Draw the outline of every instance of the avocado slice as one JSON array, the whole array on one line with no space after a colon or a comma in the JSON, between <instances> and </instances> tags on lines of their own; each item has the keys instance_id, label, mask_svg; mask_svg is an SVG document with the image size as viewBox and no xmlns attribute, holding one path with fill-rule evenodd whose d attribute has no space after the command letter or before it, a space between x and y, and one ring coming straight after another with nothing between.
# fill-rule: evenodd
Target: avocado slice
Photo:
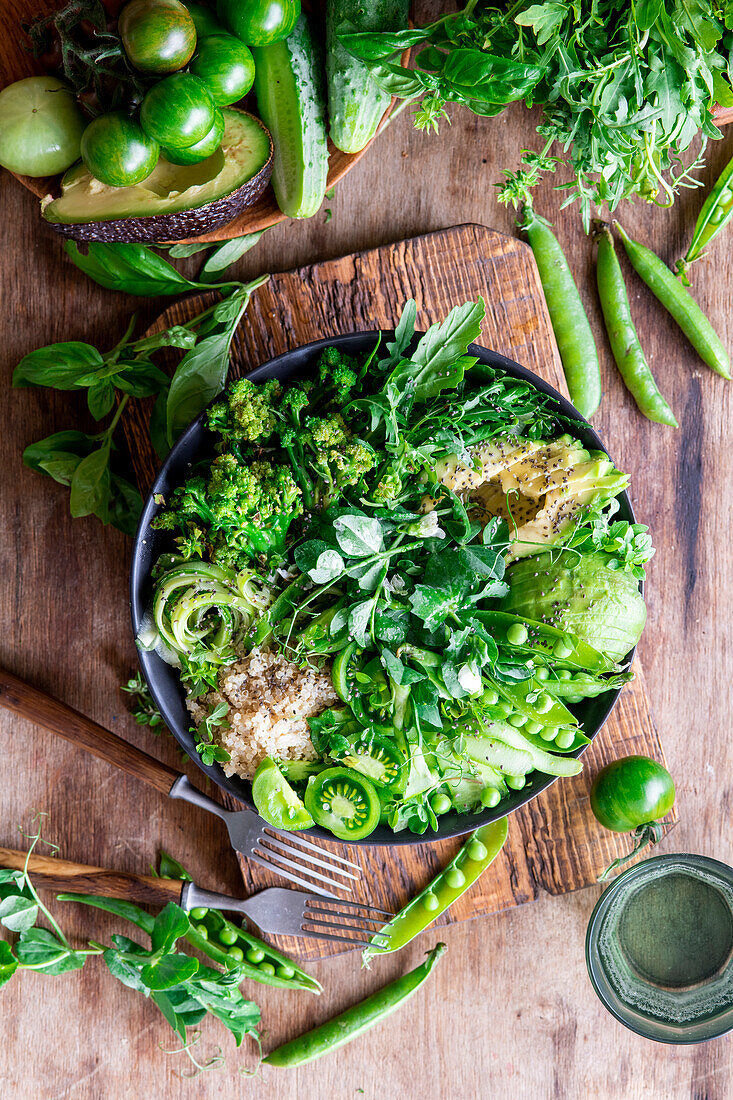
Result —
<instances>
[{"instance_id":1,"label":"avocado slice","mask_svg":"<svg viewBox=\"0 0 733 1100\"><path fill-rule=\"evenodd\" d=\"M142 183L118 189L102 184L80 163L68 169L61 182L62 193L59 197L47 196L42 202L42 216L62 235L85 241L153 242L178 240L208 232L232 220L262 194L272 174L273 146L269 132L258 118L235 108L223 108L225 128L221 146L214 154L197 164L184 166L173 165L161 156L155 169Z\"/></svg>"}]
</instances>

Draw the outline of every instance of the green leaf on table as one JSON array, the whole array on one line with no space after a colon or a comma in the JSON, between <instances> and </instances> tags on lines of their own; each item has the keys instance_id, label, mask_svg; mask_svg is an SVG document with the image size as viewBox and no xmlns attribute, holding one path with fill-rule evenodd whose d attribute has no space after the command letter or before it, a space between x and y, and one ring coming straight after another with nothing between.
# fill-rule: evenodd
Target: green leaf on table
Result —
<instances>
[{"instance_id":1,"label":"green leaf on table","mask_svg":"<svg viewBox=\"0 0 733 1100\"><path fill-rule=\"evenodd\" d=\"M109 463L110 451L109 443L105 443L102 447L83 458L73 473L70 489L70 507L71 515L76 518L92 514L97 516L105 523L109 523L111 495L111 475Z\"/></svg>"},{"instance_id":2,"label":"green leaf on table","mask_svg":"<svg viewBox=\"0 0 733 1100\"><path fill-rule=\"evenodd\" d=\"M91 414L95 419L99 420L105 417L111 410L115 401L115 387L110 381L105 379L98 382L89 387L87 397L89 410Z\"/></svg>"},{"instance_id":3,"label":"green leaf on table","mask_svg":"<svg viewBox=\"0 0 733 1100\"><path fill-rule=\"evenodd\" d=\"M335 520L333 525L337 541L342 551L349 556L358 558L370 556L375 553L380 553L384 548L384 543L382 527L380 521L373 516L347 514L339 515Z\"/></svg>"},{"instance_id":4,"label":"green leaf on table","mask_svg":"<svg viewBox=\"0 0 733 1100\"><path fill-rule=\"evenodd\" d=\"M118 474L111 473L111 498L109 504L109 523L123 533L132 537L136 532L143 506L142 496L136 486Z\"/></svg>"},{"instance_id":5,"label":"green leaf on table","mask_svg":"<svg viewBox=\"0 0 733 1100\"><path fill-rule=\"evenodd\" d=\"M184 910L174 902L169 902L160 913L156 916L151 935L152 946L154 951L168 951L180 937L186 934L190 927L190 921Z\"/></svg>"},{"instance_id":6,"label":"green leaf on table","mask_svg":"<svg viewBox=\"0 0 733 1100\"><path fill-rule=\"evenodd\" d=\"M14 894L4 898L0 902L0 922L11 931L22 932L32 928L38 917L39 907L35 900L20 894Z\"/></svg>"},{"instance_id":7,"label":"green leaf on table","mask_svg":"<svg viewBox=\"0 0 733 1100\"><path fill-rule=\"evenodd\" d=\"M118 951L110 947L104 951L102 956L111 974L121 982L128 987L149 996L150 991L140 978L140 967L126 960L119 957Z\"/></svg>"},{"instance_id":8,"label":"green leaf on table","mask_svg":"<svg viewBox=\"0 0 733 1100\"><path fill-rule=\"evenodd\" d=\"M50 931L40 928L33 928L23 933L14 949L21 965L41 970L44 975L56 976L83 968L87 957L85 953L71 950Z\"/></svg>"},{"instance_id":9,"label":"green leaf on table","mask_svg":"<svg viewBox=\"0 0 733 1100\"><path fill-rule=\"evenodd\" d=\"M169 452L170 448L167 435L167 410L168 392L165 390L160 392L152 408L148 428L151 442L158 458L162 460Z\"/></svg>"},{"instance_id":10,"label":"green leaf on table","mask_svg":"<svg viewBox=\"0 0 733 1100\"><path fill-rule=\"evenodd\" d=\"M78 431L71 430L55 433L26 447L23 453L23 463L38 472L47 472L42 465L59 456L75 455L80 458L92 452L98 444L98 440L93 437Z\"/></svg>"},{"instance_id":11,"label":"green leaf on table","mask_svg":"<svg viewBox=\"0 0 733 1100\"><path fill-rule=\"evenodd\" d=\"M9 943L4 940L0 940L0 987L2 987L14 974L19 964L17 959L13 952Z\"/></svg>"},{"instance_id":12,"label":"green leaf on table","mask_svg":"<svg viewBox=\"0 0 733 1100\"><path fill-rule=\"evenodd\" d=\"M183 953L172 953L164 956L160 961L143 966L140 972L142 983L150 990L164 990L187 981L195 975L199 967L197 960Z\"/></svg>"},{"instance_id":13,"label":"green leaf on table","mask_svg":"<svg viewBox=\"0 0 733 1100\"><path fill-rule=\"evenodd\" d=\"M118 388L134 397L144 397L154 395L167 389L170 383L170 377L147 359L140 359L128 364L120 364L121 368L115 378L115 384Z\"/></svg>"},{"instance_id":14,"label":"green leaf on table","mask_svg":"<svg viewBox=\"0 0 733 1100\"><path fill-rule=\"evenodd\" d=\"M66 241L65 249L73 263L96 282L106 288L139 296L152 297L167 295L178 295L200 288L201 284L189 280L158 254L142 245L138 244L93 242L89 244L87 252L82 253L75 241Z\"/></svg>"},{"instance_id":15,"label":"green leaf on table","mask_svg":"<svg viewBox=\"0 0 733 1100\"><path fill-rule=\"evenodd\" d=\"M46 386L64 390L73 390L79 385L78 379L103 366L104 361L99 351L90 345L79 342L64 342L49 345L28 353L17 365L13 374L12 385L17 388L36 386Z\"/></svg>"},{"instance_id":16,"label":"green leaf on table","mask_svg":"<svg viewBox=\"0 0 733 1100\"><path fill-rule=\"evenodd\" d=\"M20 885L22 887L25 881L25 876L23 871L10 869L0 869L0 887L6 884L11 883Z\"/></svg>"},{"instance_id":17,"label":"green leaf on table","mask_svg":"<svg viewBox=\"0 0 733 1100\"><path fill-rule=\"evenodd\" d=\"M255 233L249 234L226 241L219 246L207 257L200 270L198 276L202 282L216 281L219 274L238 260L256 245L266 230L262 230Z\"/></svg>"},{"instance_id":18,"label":"green leaf on table","mask_svg":"<svg viewBox=\"0 0 733 1100\"><path fill-rule=\"evenodd\" d=\"M161 850L158 871L158 875L163 878L170 878L180 880L192 881L191 875L186 871L185 867L165 850Z\"/></svg>"}]
</instances>

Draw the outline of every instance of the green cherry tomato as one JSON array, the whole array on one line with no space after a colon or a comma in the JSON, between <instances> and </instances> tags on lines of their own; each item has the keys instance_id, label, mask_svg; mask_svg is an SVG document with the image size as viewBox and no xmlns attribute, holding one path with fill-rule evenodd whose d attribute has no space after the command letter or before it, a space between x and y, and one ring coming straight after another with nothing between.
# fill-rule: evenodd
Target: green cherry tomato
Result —
<instances>
[{"instance_id":1,"label":"green cherry tomato","mask_svg":"<svg viewBox=\"0 0 733 1100\"><path fill-rule=\"evenodd\" d=\"M188 165L198 163L208 158L219 148L224 134L225 122L222 112L217 107L214 123L209 133L200 141L184 149L167 148L162 149L162 154L170 163L178 165Z\"/></svg>"},{"instance_id":2,"label":"green cherry tomato","mask_svg":"<svg viewBox=\"0 0 733 1100\"><path fill-rule=\"evenodd\" d=\"M660 763L644 756L632 755L612 762L602 769L594 779L590 794L591 808L598 821L609 830L620 832L629 832L664 817L671 810L675 800L675 787L671 775Z\"/></svg>"},{"instance_id":3,"label":"green cherry tomato","mask_svg":"<svg viewBox=\"0 0 733 1100\"><path fill-rule=\"evenodd\" d=\"M210 132L215 120L216 107L211 94L204 82L189 73L176 73L156 83L146 94L141 107L141 124L146 133L164 147L187 148L203 139Z\"/></svg>"},{"instance_id":4,"label":"green cherry tomato","mask_svg":"<svg viewBox=\"0 0 733 1100\"><path fill-rule=\"evenodd\" d=\"M0 165L13 172L34 177L57 174L64 171L79 158L81 140L86 123L68 86L53 76L27 78L9 85L0 92Z\"/></svg>"},{"instance_id":5,"label":"green cherry tomato","mask_svg":"<svg viewBox=\"0 0 733 1100\"><path fill-rule=\"evenodd\" d=\"M368 779L351 769L343 768L330 768L311 778L305 791L305 805L316 823L329 830L340 839L353 841L362 839L371 834L378 824L380 816L380 802L376 789Z\"/></svg>"},{"instance_id":6,"label":"green cherry tomato","mask_svg":"<svg viewBox=\"0 0 733 1100\"><path fill-rule=\"evenodd\" d=\"M144 132L140 125L123 112L112 112L95 118L87 127L82 137L81 146L82 160L92 175L106 185L117 187L131 186L141 182L149 176L157 164L160 151L158 143Z\"/></svg>"},{"instance_id":7,"label":"green cherry tomato","mask_svg":"<svg viewBox=\"0 0 733 1100\"><path fill-rule=\"evenodd\" d=\"M190 66L190 71L204 81L218 106L223 106L237 102L249 92L254 83L255 67L253 56L247 45L235 36L222 33L209 36L202 41Z\"/></svg>"},{"instance_id":8,"label":"green cherry tomato","mask_svg":"<svg viewBox=\"0 0 733 1100\"><path fill-rule=\"evenodd\" d=\"M120 14L118 28L124 50L131 64L140 71L155 73L171 73L183 68L193 55L196 46L197 34L194 22L186 7L178 0L131 0L123 8Z\"/></svg>"},{"instance_id":9,"label":"green cherry tomato","mask_svg":"<svg viewBox=\"0 0 733 1100\"><path fill-rule=\"evenodd\" d=\"M218 0L217 9L219 17L234 34L248 45L265 46L286 38L292 31L300 16L301 6L300 0Z\"/></svg>"},{"instance_id":10,"label":"green cherry tomato","mask_svg":"<svg viewBox=\"0 0 733 1100\"><path fill-rule=\"evenodd\" d=\"M208 35L224 33L224 29L213 10L203 3L198 3L193 0L183 0L184 5L193 21L199 41Z\"/></svg>"},{"instance_id":11,"label":"green cherry tomato","mask_svg":"<svg viewBox=\"0 0 733 1100\"><path fill-rule=\"evenodd\" d=\"M301 800L282 774L273 760L267 756L257 768L252 784L252 797L258 814L267 822L277 828L285 830L297 830L309 828L314 824L313 819Z\"/></svg>"}]
</instances>

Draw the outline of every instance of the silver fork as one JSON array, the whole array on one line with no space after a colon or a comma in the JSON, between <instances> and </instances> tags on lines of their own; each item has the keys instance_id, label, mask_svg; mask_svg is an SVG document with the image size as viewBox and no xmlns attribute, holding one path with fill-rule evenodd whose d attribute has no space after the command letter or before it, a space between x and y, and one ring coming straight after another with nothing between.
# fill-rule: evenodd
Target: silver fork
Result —
<instances>
[{"instance_id":1,"label":"silver fork","mask_svg":"<svg viewBox=\"0 0 733 1100\"><path fill-rule=\"evenodd\" d=\"M170 788L168 797L182 799L219 817L226 825L232 847L247 858L322 897L341 900L334 888L350 894L352 888L349 881L359 881L361 870L359 865L332 853L305 839L298 833L281 833L266 823L252 810L229 811L192 785L185 775L180 775ZM307 875L317 882L309 882L301 875ZM329 872L327 876L314 868L320 868ZM283 890L285 894L298 892Z\"/></svg>"},{"instance_id":2,"label":"silver fork","mask_svg":"<svg viewBox=\"0 0 733 1100\"><path fill-rule=\"evenodd\" d=\"M378 947L387 946L387 937L381 937L379 929L392 917L390 913L372 905L341 899L329 902L321 896L281 887L269 887L246 899L239 899L200 888L194 882L185 882L181 892L180 905L187 911L200 907L237 912L247 917L262 933L328 940L346 943L354 947L365 947L372 943ZM338 932L352 932L349 937ZM350 913L346 907L358 910ZM339 930L336 934L325 929ZM371 928L362 925L374 925L379 927Z\"/></svg>"}]
</instances>

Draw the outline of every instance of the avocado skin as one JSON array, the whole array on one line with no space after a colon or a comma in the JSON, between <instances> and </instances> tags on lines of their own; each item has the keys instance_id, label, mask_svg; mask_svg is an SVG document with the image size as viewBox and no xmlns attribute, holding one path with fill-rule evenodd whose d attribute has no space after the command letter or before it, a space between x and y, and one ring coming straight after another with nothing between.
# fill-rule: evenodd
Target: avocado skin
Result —
<instances>
[{"instance_id":1,"label":"avocado skin","mask_svg":"<svg viewBox=\"0 0 733 1100\"><path fill-rule=\"evenodd\" d=\"M272 151L269 160L258 174L230 194L199 207L167 215L163 214L147 217L134 217L105 221L72 224L48 223L54 231L67 238L84 241L140 243L177 241L207 233L233 220L248 207L254 204L267 187L272 173Z\"/></svg>"}]
</instances>

